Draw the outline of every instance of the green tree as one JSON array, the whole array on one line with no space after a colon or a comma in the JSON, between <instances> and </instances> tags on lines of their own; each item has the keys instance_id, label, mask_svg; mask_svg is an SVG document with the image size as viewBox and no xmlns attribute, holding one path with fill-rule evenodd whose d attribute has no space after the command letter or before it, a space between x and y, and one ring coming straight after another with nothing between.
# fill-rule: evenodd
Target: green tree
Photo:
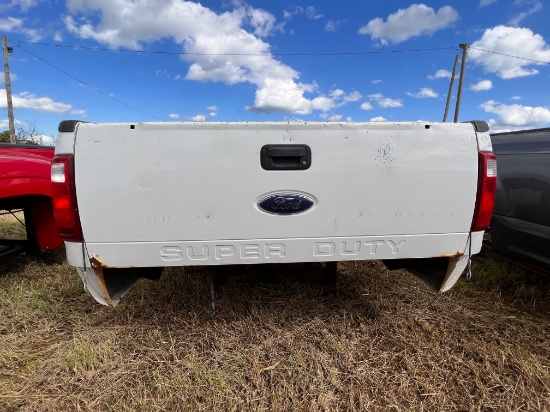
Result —
<instances>
[{"instance_id":1,"label":"green tree","mask_svg":"<svg viewBox=\"0 0 550 412\"><path fill-rule=\"evenodd\" d=\"M5 130L0 133L0 143L10 143L10 135L9 130Z\"/></svg>"}]
</instances>

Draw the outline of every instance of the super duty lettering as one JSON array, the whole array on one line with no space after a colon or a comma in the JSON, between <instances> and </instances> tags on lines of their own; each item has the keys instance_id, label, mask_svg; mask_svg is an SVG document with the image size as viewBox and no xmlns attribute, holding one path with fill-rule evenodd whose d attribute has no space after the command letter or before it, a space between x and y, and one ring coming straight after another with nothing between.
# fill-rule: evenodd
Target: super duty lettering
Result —
<instances>
[{"instance_id":1,"label":"super duty lettering","mask_svg":"<svg viewBox=\"0 0 550 412\"><path fill-rule=\"evenodd\" d=\"M236 246L228 244L221 244L219 245L206 245L188 246L184 247L185 253L180 246L163 246L160 250L162 260L167 261L182 261L185 257L189 260L194 261L204 261L213 258L216 260L223 260L230 257L237 256L244 260L249 259L258 259L263 258L267 259L275 257L283 258L285 255L285 244L267 244L263 245L253 244L247 244Z\"/></svg>"}]
</instances>

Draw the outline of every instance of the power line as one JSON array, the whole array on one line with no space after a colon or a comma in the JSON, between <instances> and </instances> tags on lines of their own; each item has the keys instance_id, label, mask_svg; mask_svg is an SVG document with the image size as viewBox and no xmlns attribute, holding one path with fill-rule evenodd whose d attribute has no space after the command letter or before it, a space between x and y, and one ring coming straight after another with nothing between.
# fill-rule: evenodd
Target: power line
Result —
<instances>
[{"instance_id":1,"label":"power line","mask_svg":"<svg viewBox=\"0 0 550 412\"><path fill-rule=\"evenodd\" d=\"M33 42L21 40L17 42L18 46L21 43L33 45L55 47L66 48L78 50L104 51L113 52L123 52L139 54L154 54L200 56L276 56L280 57L291 56L305 56L303 57L314 56L326 57L335 56L357 56L379 54L388 54L450 50L457 51L456 47L448 47L428 48L399 50L352 52L317 52L275 53L206 53L188 52L180 51L174 52L162 50L142 50L120 49L107 48L78 45L69 45L53 43ZM549 62L488 50L470 46L469 48L480 51L533 62L543 64L550 64Z\"/></svg>"},{"instance_id":2,"label":"power line","mask_svg":"<svg viewBox=\"0 0 550 412\"><path fill-rule=\"evenodd\" d=\"M490 53L504 56L523 60L529 61L542 64L550 64L550 62L541 61L539 60L533 59L517 56L507 54L494 51L487 50L470 46L469 48L488 53Z\"/></svg>"},{"instance_id":3,"label":"power line","mask_svg":"<svg viewBox=\"0 0 550 412\"><path fill-rule=\"evenodd\" d=\"M161 121L165 121L166 120L159 117L146 112L122 101L114 97L83 81L39 56L26 49L17 43L16 46L48 65L83 85L100 94L112 100L129 108L147 116L154 118Z\"/></svg>"},{"instance_id":4,"label":"power line","mask_svg":"<svg viewBox=\"0 0 550 412\"><path fill-rule=\"evenodd\" d=\"M323 57L334 56L356 56L376 54L406 53L411 52L421 52L447 50L457 50L456 47L450 47L428 48L400 50L378 51L352 52L319 52L315 53L311 52L283 53L208 53L186 52L182 51L176 52L157 50L153 50L149 51L145 50L117 49L74 45L70 45L23 41L17 42L33 45L67 48L78 50L105 51L112 52L124 52L140 54L154 54L177 55L202 56L276 56L280 57L289 56L319 56Z\"/></svg>"},{"instance_id":5,"label":"power line","mask_svg":"<svg viewBox=\"0 0 550 412\"><path fill-rule=\"evenodd\" d=\"M78 50L105 51L112 52L125 52L139 54L153 54L176 55L201 56L276 56L280 57L285 56L318 56L322 57L335 56L357 56L379 54L384 54L449 50L457 50L456 47L427 48L402 50L377 51L355 52L338 52L310 53L306 52L294 53L206 53L184 52L174 52L158 50L147 51L141 50L119 49L115 49L74 45L68 45L36 42L24 41L13 42L10 38L10 42L39 60L94 91L116 102L145 115L161 121L165 120L135 107L116 98L81 80L69 73L23 47L21 43L33 45L55 47L68 48ZM550 64L549 62L488 50L470 46L469 48L478 51L500 55L511 58L519 59L541 64Z\"/></svg>"}]
</instances>

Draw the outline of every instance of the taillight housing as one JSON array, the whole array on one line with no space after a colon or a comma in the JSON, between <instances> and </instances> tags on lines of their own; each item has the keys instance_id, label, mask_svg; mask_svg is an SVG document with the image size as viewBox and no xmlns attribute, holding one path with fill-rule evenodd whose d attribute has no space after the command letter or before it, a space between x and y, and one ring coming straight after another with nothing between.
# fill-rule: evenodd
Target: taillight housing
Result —
<instances>
[{"instance_id":1,"label":"taillight housing","mask_svg":"<svg viewBox=\"0 0 550 412\"><path fill-rule=\"evenodd\" d=\"M77 204L75 183L74 178L74 156L71 154L63 154L54 156L52 163L51 173L52 191L52 197L54 214L60 237L66 241L77 242L82 241L82 232Z\"/></svg>"},{"instance_id":2,"label":"taillight housing","mask_svg":"<svg viewBox=\"0 0 550 412\"><path fill-rule=\"evenodd\" d=\"M497 167L496 156L491 152L482 151L478 153L478 185L476 202L471 231L482 231L488 229L490 224L495 202L495 197L497 181Z\"/></svg>"}]
</instances>

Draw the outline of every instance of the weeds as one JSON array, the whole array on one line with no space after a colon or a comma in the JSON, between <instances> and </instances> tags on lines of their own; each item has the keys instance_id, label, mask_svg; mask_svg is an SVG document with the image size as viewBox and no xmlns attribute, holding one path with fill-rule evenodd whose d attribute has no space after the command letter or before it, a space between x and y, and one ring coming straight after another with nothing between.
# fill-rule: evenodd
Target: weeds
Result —
<instances>
[{"instance_id":1,"label":"weeds","mask_svg":"<svg viewBox=\"0 0 550 412\"><path fill-rule=\"evenodd\" d=\"M217 316L208 317L209 287L207 271L201 268L169 268L159 282L140 281L115 310L101 306L82 290L80 279L65 262L62 249L42 259L23 258L0 271L0 410L115 410L119 411L202 410L255 410L262 411L319 410L550 410L550 299L548 282L483 256L475 259L473 282L462 281L448 294L441 295L431 291L405 271L388 272L379 262L352 262L339 264L339 293L334 296L322 296L320 278L314 273L305 273L300 265L278 265L277 270L267 267L235 268L219 300Z\"/></svg>"}]
</instances>

